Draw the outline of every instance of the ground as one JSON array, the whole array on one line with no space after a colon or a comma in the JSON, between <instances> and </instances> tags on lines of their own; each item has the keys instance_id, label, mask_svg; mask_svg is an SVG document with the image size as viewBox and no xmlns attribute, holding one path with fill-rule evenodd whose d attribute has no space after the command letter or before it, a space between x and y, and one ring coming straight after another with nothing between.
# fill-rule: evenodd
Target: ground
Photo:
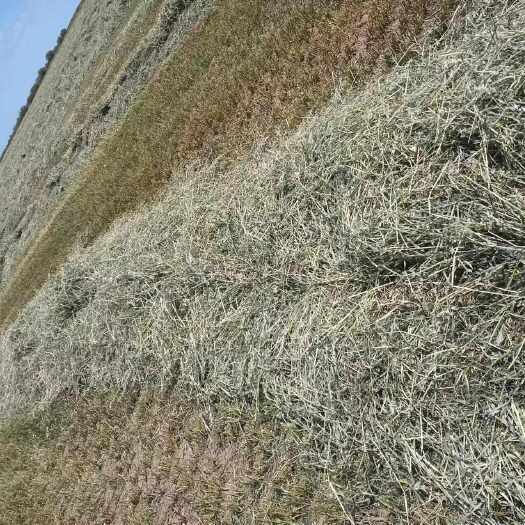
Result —
<instances>
[{"instance_id":1,"label":"ground","mask_svg":"<svg viewBox=\"0 0 525 525\"><path fill-rule=\"evenodd\" d=\"M0 523L311 524L518 524L525 520L523 444L525 437L524 342L524 119L525 7L523 2L486 1L451 4L315 2L273 4L227 0L217 3L197 22L165 60L62 198L4 288L0 348ZM151 16L181 20L181 3L171 2L172 9ZM334 48L347 50L348 64L331 59ZM88 228L79 243L70 234L80 226ZM446 11L448 23L437 23Z\"/></svg>"}]
</instances>

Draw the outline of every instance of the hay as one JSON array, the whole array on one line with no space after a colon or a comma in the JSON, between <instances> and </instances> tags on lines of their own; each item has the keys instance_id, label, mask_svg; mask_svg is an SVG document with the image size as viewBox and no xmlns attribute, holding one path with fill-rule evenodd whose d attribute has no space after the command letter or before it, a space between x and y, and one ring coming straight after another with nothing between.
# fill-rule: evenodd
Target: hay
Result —
<instances>
[{"instance_id":1,"label":"hay","mask_svg":"<svg viewBox=\"0 0 525 525\"><path fill-rule=\"evenodd\" d=\"M246 408L239 418L267 417L287 429L304 451L298 461L323 473L346 516L360 524L382 519L397 523L517 523L525 521L525 389L525 229L525 3L486 0L457 13L457 22L438 42L420 49L417 58L396 67L391 75L358 94L338 95L324 113L308 121L295 135L270 151L256 151L250 160L225 173L215 166L195 166L176 176L165 200L119 223L92 247L78 252L25 310L0 342L0 400L4 416L44 405L62 396L118 388L124 393L140 389L175 390L189 401L208 403L212 412L223 401L239 403Z\"/></svg>"}]
</instances>

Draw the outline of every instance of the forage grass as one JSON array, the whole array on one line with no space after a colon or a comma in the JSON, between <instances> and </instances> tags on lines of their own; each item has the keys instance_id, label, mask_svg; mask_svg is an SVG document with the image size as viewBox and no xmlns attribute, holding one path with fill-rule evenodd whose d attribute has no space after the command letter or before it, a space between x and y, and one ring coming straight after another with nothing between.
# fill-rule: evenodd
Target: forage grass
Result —
<instances>
[{"instance_id":1,"label":"forage grass","mask_svg":"<svg viewBox=\"0 0 525 525\"><path fill-rule=\"evenodd\" d=\"M193 408L198 416L166 432L169 436L185 434L186 444L204 441L217 451L226 443L235 448L247 437L247 455L238 461L240 479L220 461L211 472L228 472L226 479L207 474L206 464L195 476L182 479L179 493L192 494L181 513L206 522L251 523L342 523L479 524L522 523L525 519L525 467L523 463L525 342L524 306L525 196L524 118L525 2L494 0L471 3L439 41L425 41L415 56L363 91L334 96L328 107L274 147L258 149L234 165L195 163L175 173L165 198L120 221L87 249L79 249L47 284L0 339L0 405L4 418L44 408L59 399L83 400L111 390L124 405L138 393L153 392L161 412L169 406ZM108 416L105 446L126 458L123 441L135 435L110 426L119 419ZM256 494L267 510L254 516L238 494ZM99 493L88 480L79 493L80 506ZM247 488L242 461L255 461L254 477ZM160 447L156 462L168 461L171 449ZM155 421L151 403L142 410ZM112 485L99 480L95 485L109 491Z\"/></svg>"},{"instance_id":2,"label":"forage grass","mask_svg":"<svg viewBox=\"0 0 525 525\"><path fill-rule=\"evenodd\" d=\"M340 79L345 78L358 84L393 57L404 54L429 19L439 24L450 11L450 2L426 0L348 2L341 0L316 0L272 2L261 0L219 0L209 16L203 18L198 15L210 2L187 2L175 30L180 32L180 46L119 127L98 149L93 160L59 204L17 265L17 271L6 285L0 300L0 325L7 326L51 274L59 268L79 237L89 243L107 229L117 217L156 195L166 184L174 165L180 166L199 158L233 160L242 156L256 142L281 130L293 128L309 112L323 105Z\"/></svg>"}]
</instances>

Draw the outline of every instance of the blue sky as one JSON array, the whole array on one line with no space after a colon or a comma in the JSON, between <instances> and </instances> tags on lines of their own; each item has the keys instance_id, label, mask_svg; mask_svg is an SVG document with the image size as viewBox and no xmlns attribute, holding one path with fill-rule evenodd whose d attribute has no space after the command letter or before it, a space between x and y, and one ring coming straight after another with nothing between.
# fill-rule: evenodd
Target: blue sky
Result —
<instances>
[{"instance_id":1,"label":"blue sky","mask_svg":"<svg viewBox=\"0 0 525 525\"><path fill-rule=\"evenodd\" d=\"M38 70L44 65L46 52L54 47L58 35L61 29L67 26L80 0L0 0L0 152L2 151L14 126L20 108L25 102L36 77Z\"/></svg>"}]
</instances>

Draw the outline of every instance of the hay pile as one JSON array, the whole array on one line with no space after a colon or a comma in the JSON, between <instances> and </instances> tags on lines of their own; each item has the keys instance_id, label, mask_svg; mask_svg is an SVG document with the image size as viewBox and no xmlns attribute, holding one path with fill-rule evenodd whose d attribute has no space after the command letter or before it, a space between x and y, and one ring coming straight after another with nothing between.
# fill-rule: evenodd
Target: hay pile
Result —
<instances>
[{"instance_id":1,"label":"hay pile","mask_svg":"<svg viewBox=\"0 0 525 525\"><path fill-rule=\"evenodd\" d=\"M458 11L456 23L438 42L420 49L416 58L395 67L393 73L361 93L335 97L326 112L308 121L294 136L270 151L261 151L225 174L218 166L196 167L175 176L169 195L160 203L120 223L92 247L77 252L58 277L53 278L2 339L0 350L0 404L5 415L48 403L62 396L118 388L124 393L143 389L176 390L180 395L215 412L225 401L240 406L239 421L262 417L287 430L304 452L296 461L314 468L327 480L349 522L470 523L520 523L525 521L525 140L525 2L485 0Z\"/></svg>"}]
</instances>

